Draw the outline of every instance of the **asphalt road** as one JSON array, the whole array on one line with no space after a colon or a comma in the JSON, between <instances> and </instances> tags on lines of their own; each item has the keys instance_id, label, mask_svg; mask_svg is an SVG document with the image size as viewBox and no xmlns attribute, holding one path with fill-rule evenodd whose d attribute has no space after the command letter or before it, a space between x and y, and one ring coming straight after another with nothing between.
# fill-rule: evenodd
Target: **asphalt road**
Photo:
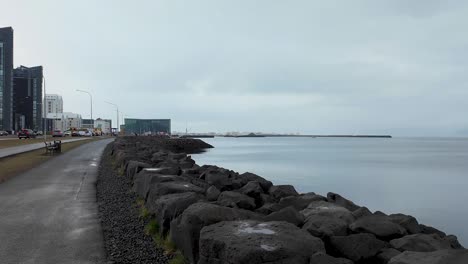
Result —
<instances>
[{"instance_id":1,"label":"asphalt road","mask_svg":"<svg viewBox=\"0 0 468 264\"><path fill-rule=\"evenodd\" d=\"M104 245L96 200L96 192L95 185L100 157L105 146L114 139L107 139L86 144L47 161L38 167L0 184L0 263L10 264L55 263L103 263L105 259Z\"/></svg>"}]
</instances>

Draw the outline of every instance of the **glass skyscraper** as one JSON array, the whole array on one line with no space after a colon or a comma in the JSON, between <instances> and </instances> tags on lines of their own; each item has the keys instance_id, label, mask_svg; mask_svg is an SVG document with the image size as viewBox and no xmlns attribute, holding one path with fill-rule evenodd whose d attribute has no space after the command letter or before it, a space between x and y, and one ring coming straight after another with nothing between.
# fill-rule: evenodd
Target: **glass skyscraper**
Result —
<instances>
[{"instance_id":1,"label":"glass skyscraper","mask_svg":"<svg viewBox=\"0 0 468 264\"><path fill-rule=\"evenodd\" d=\"M20 66L14 70L13 78L14 82L13 97L13 108L14 116L13 129L17 131L17 130L25 128L36 130L42 130L43 125L42 122L42 112L43 108L42 101L42 86L43 70L42 66L30 67Z\"/></svg>"},{"instance_id":2,"label":"glass skyscraper","mask_svg":"<svg viewBox=\"0 0 468 264\"><path fill-rule=\"evenodd\" d=\"M0 130L12 130L13 113L12 109L13 105L13 30L10 26L6 28L0 28Z\"/></svg>"}]
</instances>

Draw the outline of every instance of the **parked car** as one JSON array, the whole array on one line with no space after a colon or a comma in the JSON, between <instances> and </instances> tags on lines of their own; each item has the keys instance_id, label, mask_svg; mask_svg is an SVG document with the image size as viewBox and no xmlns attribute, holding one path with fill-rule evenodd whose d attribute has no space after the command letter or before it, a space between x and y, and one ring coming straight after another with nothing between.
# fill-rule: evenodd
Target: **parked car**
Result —
<instances>
[{"instance_id":1,"label":"parked car","mask_svg":"<svg viewBox=\"0 0 468 264\"><path fill-rule=\"evenodd\" d=\"M84 131L84 135L82 136L88 137L92 137L93 135L93 133L89 131Z\"/></svg>"},{"instance_id":2,"label":"parked car","mask_svg":"<svg viewBox=\"0 0 468 264\"><path fill-rule=\"evenodd\" d=\"M24 139L31 138L36 138L36 135L33 130L29 129L23 129L19 131L18 136L19 139L24 138Z\"/></svg>"},{"instance_id":3,"label":"parked car","mask_svg":"<svg viewBox=\"0 0 468 264\"><path fill-rule=\"evenodd\" d=\"M43 132L41 131L35 131L36 135L38 136L42 136L43 134Z\"/></svg>"},{"instance_id":4,"label":"parked car","mask_svg":"<svg viewBox=\"0 0 468 264\"><path fill-rule=\"evenodd\" d=\"M67 130L68 131L64 131L63 134L65 136L71 136L72 135L71 131Z\"/></svg>"},{"instance_id":5,"label":"parked car","mask_svg":"<svg viewBox=\"0 0 468 264\"><path fill-rule=\"evenodd\" d=\"M0 131L0 136L5 136L9 135L9 133L5 131Z\"/></svg>"},{"instance_id":6,"label":"parked car","mask_svg":"<svg viewBox=\"0 0 468 264\"><path fill-rule=\"evenodd\" d=\"M80 137L81 136L79 132L80 131L73 131L72 133L71 131L71 136L74 137Z\"/></svg>"},{"instance_id":7,"label":"parked car","mask_svg":"<svg viewBox=\"0 0 468 264\"><path fill-rule=\"evenodd\" d=\"M64 136L62 131L58 129L57 129L53 131L52 134L53 137L62 137Z\"/></svg>"}]
</instances>

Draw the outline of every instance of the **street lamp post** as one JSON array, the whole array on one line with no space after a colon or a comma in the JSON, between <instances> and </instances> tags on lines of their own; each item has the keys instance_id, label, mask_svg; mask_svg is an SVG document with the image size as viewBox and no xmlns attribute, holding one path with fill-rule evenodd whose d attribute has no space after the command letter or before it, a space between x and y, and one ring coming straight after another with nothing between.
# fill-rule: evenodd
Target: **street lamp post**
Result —
<instances>
[{"instance_id":1,"label":"street lamp post","mask_svg":"<svg viewBox=\"0 0 468 264\"><path fill-rule=\"evenodd\" d=\"M43 91L44 89L44 95L43 108L44 114L43 112L44 118L44 125L43 130L44 142L46 142L46 133L47 121L46 104L46 80L44 74L42 74L42 75L44 86Z\"/></svg>"},{"instance_id":2,"label":"street lamp post","mask_svg":"<svg viewBox=\"0 0 468 264\"><path fill-rule=\"evenodd\" d=\"M93 121L93 112L92 108L93 110L92 96L90 92L82 90L77 89L76 91L86 93L89 95L90 99L90 112L91 118ZM93 122L94 124L94 121Z\"/></svg>"},{"instance_id":3,"label":"street lamp post","mask_svg":"<svg viewBox=\"0 0 468 264\"><path fill-rule=\"evenodd\" d=\"M104 101L107 103L113 105L117 108L117 118L116 122L117 120L117 125L116 130L118 133L119 129L119 112L118 105L115 104L110 102Z\"/></svg>"}]
</instances>

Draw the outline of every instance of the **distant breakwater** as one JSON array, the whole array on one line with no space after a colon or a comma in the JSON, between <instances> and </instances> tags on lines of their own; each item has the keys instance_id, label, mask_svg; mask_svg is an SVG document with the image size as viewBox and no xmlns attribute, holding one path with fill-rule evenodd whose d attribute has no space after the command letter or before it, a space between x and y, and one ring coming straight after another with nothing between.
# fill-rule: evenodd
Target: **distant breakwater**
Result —
<instances>
[{"instance_id":1,"label":"distant breakwater","mask_svg":"<svg viewBox=\"0 0 468 264\"><path fill-rule=\"evenodd\" d=\"M211 146L198 139L168 139L152 137L123 137L116 140L111 154L117 168L133 183L132 190L142 199L147 210L157 221L160 235L175 244L189 263L343 263L465 263L468 258L468 252L458 242L457 237L420 223L412 216L401 214L388 215L380 211L372 212L335 193L328 193L326 197L313 193L299 194L292 185L276 185L264 178L248 172L242 174L212 165L198 166L188 154L202 151Z\"/></svg>"}]
</instances>

